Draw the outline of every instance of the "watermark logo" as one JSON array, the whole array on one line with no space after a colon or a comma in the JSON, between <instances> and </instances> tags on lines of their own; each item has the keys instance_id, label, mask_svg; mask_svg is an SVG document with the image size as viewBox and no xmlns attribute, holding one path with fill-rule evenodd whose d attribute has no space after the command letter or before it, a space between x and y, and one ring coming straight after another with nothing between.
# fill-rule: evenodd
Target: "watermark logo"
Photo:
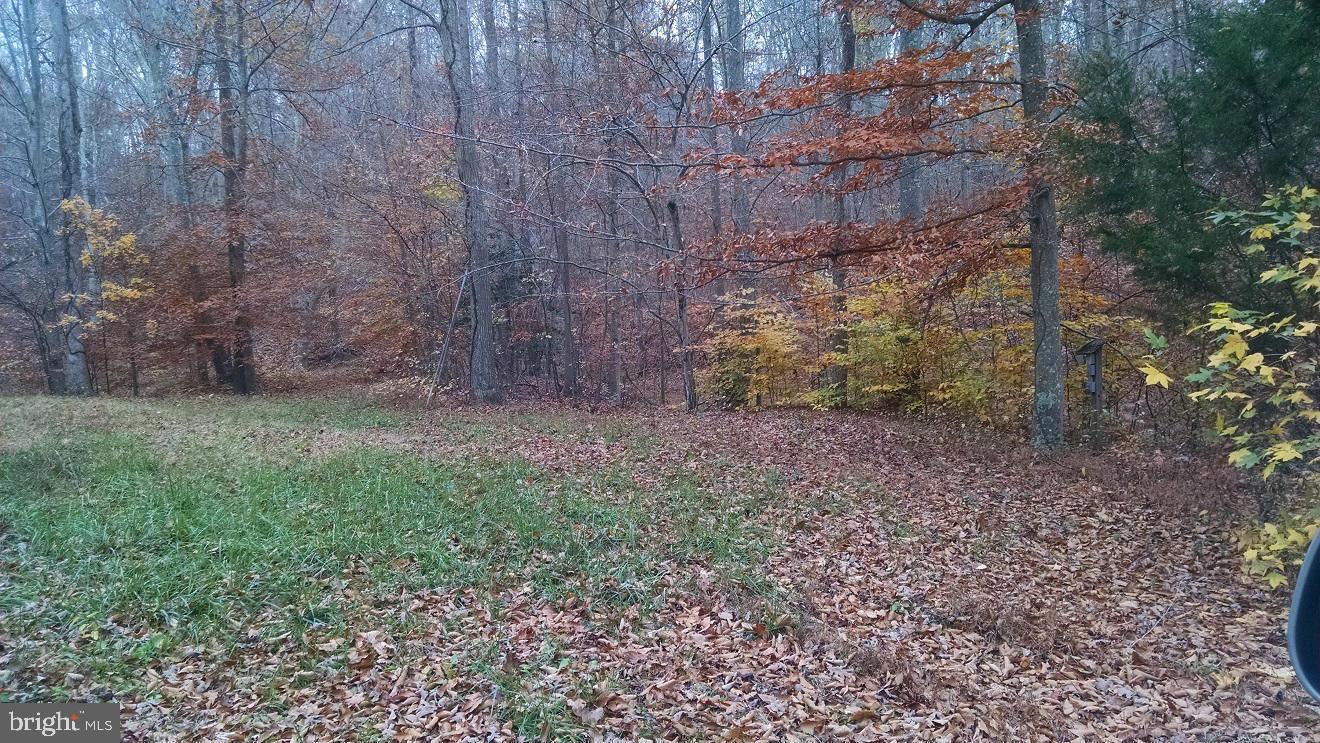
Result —
<instances>
[{"instance_id":1,"label":"watermark logo","mask_svg":"<svg viewBox=\"0 0 1320 743\"><path fill-rule=\"evenodd\" d=\"M0 704L0 743L26 743L38 741L52 741L58 743L119 743L122 739L119 705L115 704Z\"/></svg>"}]
</instances>

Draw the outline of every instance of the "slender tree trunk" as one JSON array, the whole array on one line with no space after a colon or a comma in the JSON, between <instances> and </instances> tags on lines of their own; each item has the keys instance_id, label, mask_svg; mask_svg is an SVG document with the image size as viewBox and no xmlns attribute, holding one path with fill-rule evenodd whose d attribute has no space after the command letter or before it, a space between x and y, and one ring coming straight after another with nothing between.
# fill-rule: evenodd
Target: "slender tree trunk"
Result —
<instances>
[{"instance_id":1,"label":"slender tree trunk","mask_svg":"<svg viewBox=\"0 0 1320 743\"><path fill-rule=\"evenodd\" d=\"M713 28L717 11L713 0L707 0L703 8L701 31L701 57L704 63L703 86L708 97L704 112L707 118L713 121L714 113L716 52L714 43ZM723 234L723 200L721 174L714 171L711 175L709 201L712 237L717 240L721 239ZM711 152L719 151L718 130L714 125L706 129L706 145ZM716 277L714 290L716 298L723 298L727 292L724 276Z\"/></svg>"},{"instance_id":2,"label":"slender tree trunk","mask_svg":"<svg viewBox=\"0 0 1320 743\"><path fill-rule=\"evenodd\" d=\"M729 92L740 93L746 89L745 19L740 0L725 0L725 21L723 46L725 90ZM731 207L734 235L742 235L751 231L751 206L748 185L742 174L736 174L732 180L732 198ZM749 144L746 134L740 127L731 127L731 148L734 155L746 156Z\"/></svg>"},{"instance_id":3,"label":"slender tree trunk","mask_svg":"<svg viewBox=\"0 0 1320 743\"><path fill-rule=\"evenodd\" d=\"M671 248L674 254L673 288L676 298L676 327L678 338L685 405L687 410L695 410L699 403L696 386L694 357L689 326L688 307L688 289L686 285L685 267L686 259L685 246L681 231L678 205L674 200L670 200L667 205L669 215Z\"/></svg>"},{"instance_id":4,"label":"slender tree trunk","mask_svg":"<svg viewBox=\"0 0 1320 743\"><path fill-rule=\"evenodd\" d=\"M609 346L609 368L606 381L606 386L610 401L616 404L622 403L624 383L624 367L622 347L620 338L621 286L619 282L614 276L618 268L618 259L620 251L618 208L617 199L613 197L619 186L616 175L612 175L607 181L610 185L611 195L607 202L607 228L610 233L606 245L606 270L609 274L605 304L606 339Z\"/></svg>"},{"instance_id":5,"label":"slender tree trunk","mask_svg":"<svg viewBox=\"0 0 1320 743\"><path fill-rule=\"evenodd\" d=\"M64 249L64 285L66 298L60 323L64 344L64 390L66 394L89 395L93 393L86 343L86 310L82 305L88 295L94 292L95 277L82 260L82 252L66 215L63 219L62 241ZM82 150L82 129L79 98L79 77L71 46L67 7L64 0L52 0L50 11L52 18L56 70L61 79L61 109L58 136L61 171L61 199L67 200L79 195L82 188L81 158Z\"/></svg>"},{"instance_id":6,"label":"slender tree trunk","mask_svg":"<svg viewBox=\"0 0 1320 743\"><path fill-rule=\"evenodd\" d=\"M922 216L922 202L919 178L919 157L909 156L901 160L898 185L899 193L899 218L917 221ZM908 54L920 47L920 28L901 30L899 36L900 53ZM916 112L906 111L905 114L911 115Z\"/></svg>"},{"instance_id":7,"label":"slender tree trunk","mask_svg":"<svg viewBox=\"0 0 1320 743\"><path fill-rule=\"evenodd\" d=\"M499 32L497 27L494 4L494 0L481 0L481 12L485 58L484 59L487 93L491 100L490 109L498 115L502 107L500 96L502 86L500 66L499 39Z\"/></svg>"},{"instance_id":8,"label":"slender tree trunk","mask_svg":"<svg viewBox=\"0 0 1320 743\"><path fill-rule=\"evenodd\" d=\"M608 277L604 311L607 342L609 346L609 368L605 382L610 401L616 404L622 403L624 388L624 360L620 334L620 325L622 284L616 276L622 244L620 235L619 202L621 180L617 169L609 168L607 175L606 218L609 235L605 247L605 265ZM606 31L607 49L606 73L610 78L616 101L622 101L624 94L621 59L622 43L616 21L617 3L611 2ZM606 156L612 160L618 159L615 135L611 132L606 145Z\"/></svg>"},{"instance_id":9,"label":"slender tree trunk","mask_svg":"<svg viewBox=\"0 0 1320 743\"><path fill-rule=\"evenodd\" d=\"M555 255L555 280L559 319L559 340L561 363L561 391L567 397L576 397L579 393L579 359L575 334L572 272L569 235L556 193L560 189L553 185L547 191L547 200L552 222L551 228Z\"/></svg>"},{"instance_id":10,"label":"slender tree trunk","mask_svg":"<svg viewBox=\"0 0 1320 743\"><path fill-rule=\"evenodd\" d=\"M427 10L409 0L403 0L404 4L426 15L440 37L454 111L455 165L464 196L464 231L467 244L472 304L471 386L473 398L485 402L498 402L501 398L496 361L493 297L490 272L490 225L483 192L483 171L475 136L471 40L467 0L440 0L441 17L438 21Z\"/></svg>"},{"instance_id":11,"label":"slender tree trunk","mask_svg":"<svg viewBox=\"0 0 1320 743\"><path fill-rule=\"evenodd\" d=\"M30 201L31 220L44 276L48 284L49 304L33 315L36 343L49 394L63 394L65 389L64 362L65 346L59 323L61 311L58 305L58 297L63 294L62 260L57 260L53 230L49 217L54 187L48 180L46 153L45 90L42 68L40 39L38 31L36 0L23 0L19 14L20 30L30 98L26 110L27 138L24 144L30 183L35 197Z\"/></svg>"},{"instance_id":12,"label":"slender tree trunk","mask_svg":"<svg viewBox=\"0 0 1320 743\"><path fill-rule=\"evenodd\" d=\"M162 170L162 189L166 203L174 208L185 232L190 232L194 227L194 193L190 171L190 143L184 120L175 107L174 95L166 69L164 43L159 37L165 22L159 15L152 15L144 21L145 27L139 35L144 65L152 95L152 104L160 111L159 115L165 122L166 132L159 142ZM208 297L195 253L189 256L188 271L188 290L192 305L191 343L193 350L193 373L195 385L204 386L209 382L208 369L216 353L216 331L214 319L204 306ZM196 94L195 83L188 94Z\"/></svg>"},{"instance_id":13,"label":"slender tree trunk","mask_svg":"<svg viewBox=\"0 0 1320 743\"><path fill-rule=\"evenodd\" d=\"M848 330L846 326L847 274L839 256L830 258L830 277L834 293L830 300L834 313L827 343L833 358L830 366L826 368L823 382L835 391L837 404L843 407L847 407L847 366L842 362L848 351ZM851 11L843 8L838 14L838 23L840 38L840 72L850 73L856 67L856 36ZM835 180L834 209L834 220L837 227L841 229L850 222L847 196L845 189L851 172L845 164L839 171ZM844 119L848 120L852 107L852 96L845 96L840 103ZM842 245L838 244L835 249L842 249Z\"/></svg>"},{"instance_id":14,"label":"slender tree trunk","mask_svg":"<svg viewBox=\"0 0 1320 743\"><path fill-rule=\"evenodd\" d=\"M575 333L572 271L570 252L570 237L567 224L567 210L561 208L564 188L563 170L557 156L546 156L546 203L549 211L551 236L554 254L554 279L558 309L558 338L560 369L559 389L566 397L576 397L579 393L579 363L577 341ZM545 43L545 70L548 87L553 90L559 88L560 62L556 43ZM541 1L542 24L547 42L554 38L553 25L549 2ZM573 144L562 137L552 137L551 141L555 150L568 151Z\"/></svg>"},{"instance_id":15,"label":"slender tree trunk","mask_svg":"<svg viewBox=\"0 0 1320 743\"><path fill-rule=\"evenodd\" d=\"M740 0L725 0L725 14L722 44L724 81L726 92L738 94L746 89L745 19ZM742 173L736 171L731 178L730 210L734 238L751 233L751 204L748 181ZM745 157L749 150L748 136L741 126L730 126L730 149L735 156ZM740 277L740 288L749 300L755 293L755 286L749 273L744 272ZM751 256L746 250L741 250L738 257L743 260Z\"/></svg>"},{"instance_id":16,"label":"slender tree trunk","mask_svg":"<svg viewBox=\"0 0 1320 743\"><path fill-rule=\"evenodd\" d=\"M1059 261L1060 237L1053 186L1041 170L1042 162L1029 163L1031 188L1029 208L1031 259L1030 269L1034 339L1034 385L1032 442L1037 448L1052 449L1060 447L1064 441L1065 409L1064 383L1065 367L1061 328ZM1040 131L1048 125L1046 65L1039 0L1016 0L1014 7L1024 114L1028 125Z\"/></svg>"},{"instance_id":17,"label":"slender tree trunk","mask_svg":"<svg viewBox=\"0 0 1320 743\"><path fill-rule=\"evenodd\" d=\"M235 73L235 59L243 66L245 32L241 6L237 6L238 16L231 21L236 28L232 39L227 0L215 0L213 6L215 13L215 39L221 151L223 159L223 205L226 222L226 247L228 263L230 297L233 313L233 336L227 356L229 382L237 394L255 393L256 383L251 325L246 310L242 294L246 276L246 229L244 224L247 122L247 113L245 104L247 81L243 70Z\"/></svg>"}]
</instances>

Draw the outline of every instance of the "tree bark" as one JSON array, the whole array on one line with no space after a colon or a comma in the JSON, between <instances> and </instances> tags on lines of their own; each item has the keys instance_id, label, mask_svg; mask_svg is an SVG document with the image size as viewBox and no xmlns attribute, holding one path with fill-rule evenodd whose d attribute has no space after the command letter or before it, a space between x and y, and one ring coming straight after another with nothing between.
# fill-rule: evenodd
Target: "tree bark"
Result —
<instances>
[{"instance_id":1,"label":"tree bark","mask_svg":"<svg viewBox=\"0 0 1320 743\"><path fill-rule=\"evenodd\" d=\"M899 218L909 220L919 220L922 214L922 202L920 184L918 177L919 158L912 156L901 159L898 185L899 191ZM920 43L919 35L920 29L902 29L899 35L899 51L904 54L910 53L919 47ZM908 116L914 112L907 111Z\"/></svg>"},{"instance_id":2,"label":"tree bark","mask_svg":"<svg viewBox=\"0 0 1320 743\"><path fill-rule=\"evenodd\" d=\"M34 197L29 203L31 223L45 279L48 283L48 304L33 309L34 339L49 394L63 394L65 385L64 369L64 339L59 326L60 308L57 301L63 286L63 278L60 274L61 261L56 260L54 235L49 214L54 187L48 180L46 154L45 91L38 29L36 0L24 0L19 9L19 22L29 94L25 109L28 136L23 146ZM16 97L20 92L15 86L14 91Z\"/></svg>"},{"instance_id":3,"label":"tree bark","mask_svg":"<svg viewBox=\"0 0 1320 743\"><path fill-rule=\"evenodd\" d=\"M838 256L830 258L830 278L834 293L830 300L833 311L832 324L827 341L829 350L833 357L831 365L825 369L823 381L827 387L833 388L837 396L835 400L840 407L847 407L847 366L842 362L848 351L848 330L845 324L846 304L847 273ZM851 11L843 8L838 14L838 25L840 37L840 72L847 73L856 68L856 34ZM838 173L835 184L834 205L834 220L837 227L841 229L850 221L847 195L845 190L849 175L849 169L845 164ZM844 120L848 120L852 107L852 97L845 95L840 102Z\"/></svg>"},{"instance_id":4,"label":"tree bark","mask_svg":"<svg viewBox=\"0 0 1320 743\"><path fill-rule=\"evenodd\" d=\"M498 402L502 396L498 381L494 335L493 294L490 273L490 223L484 200L482 166L475 136L471 41L468 0L440 0L440 19L410 0L401 0L404 4L424 14L440 37L454 111L455 167L462 188L464 205L464 233L467 244L472 305L471 390L474 398L483 402Z\"/></svg>"},{"instance_id":5,"label":"tree bark","mask_svg":"<svg viewBox=\"0 0 1320 743\"><path fill-rule=\"evenodd\" d=\"M686 260L685 246L681 231L678 205L672 198L667 205L669 215L671 248L673 252L674 269L673 274L673 289L676 299L676 328L678 337L685 406L688 411L695 410L699 403L695 379L694 355L691 344L688 313L688 289L685 284L684 272Z\"/></svg>"},{"instance_id":6,"label":"tree bark","mask_svg":"<svg viewBox=\"0 0 1320 743\"><path fill-rule=\"evenodd\" d=\"M1042 171L1043 156L1038 149L1028 165L1031 191L1028 209L1030 228L1034 371L1034 387L1032 425L1032 443L1036 448L1053 449L1062 446L1064 440L1065 410L1064 380L1065 366L1061 327L1059 260L1060 237L1053 185ZM1041 132L1048 124L1046 65L1039 0L1016 0L1014 4L1023 107L1027 125Z\"/></svg>"},{"instance_id":7,"label":"tree bark","mask_svg":"<svg viewBox=\"0 0 1320 743\"><path fill-rule=\"evenodd\" d=\"M550 214L555 257L555 280L559 318L559 339L561 363L561 373L560 386L562 394L567 397L576 397L579 393L579 359L575 334L572 271L569 236L556 194L560 189L552 179L552 185L547 191L547 198Z\"/></svg>"},{"instance_id":8,"label":"tree bark","mask_svg":"<svg viewBox=\"0 0 1320 743\"><path fill-rule=\"evenodd\" d=\"M716 9L713 0L706 0L703 9L701 28L701 51L704 64L703 77L703 86L707 95L707 101L703 111L713 125L715 90L715 48L712 28L715 22ZM723 234L723 198L720 172L712 172L711 177L709 199L712 237L717 240L721 239ZM706 145L712 153L718 150L718 129L712 125L706 129ZM720 276L715 279L715 297L722 299L726 293L724 277Z\"/></svg>"},{"instance_id":9,"label":"tree bark","mask_svg":"<svg viewBox=\"0 0 1320 743\"><path fill-rule=\"evenodd\" d=\"M746 90L746 18L740 0L724 0L724 24L722 37L723 79L726 93L738 94ZM752 208L749 183L743 172L735 171L731 177L730 212L733 236L737 238L752 232L751 216ZM745 158L749 151L749 141L746 131L739 125L732 125L730 129L730 147L732 154ZM738 288L744 302L753 301L757 292L753 272L741 271L739 275ZM750 252L744 249L739 251L737 257L744 262L751 257Z\"/></svg>"},{"instance_id":10,"label":"tree bark","mask_svg":"<svg viewBox=\"0 0 1320 743\"><path fill-rule=\"evenodd\" d=\"M605 266L608 277L604 311L606 328L606 339L609 346L609 366L606 378L607 395L612 403L622 404L624 390L624 360L620 334L620 316L622 312L622 285L616 275L622 244L619 215L619 197L622 187L620 176L616 168L609 168L607 175L606 217L608 233L605 248ZM618 4L611 1L606 30L607 56L606 64L608 73L614 81L615 100L622 101L624 94L621 59L622 43L616 21ZM611 133L606 144L606 156L612 160L618 158L615 134Z\"/></svg>"},{"instance_id":11,"label":"tree bark","mask_svg":"<svg viewBox=\"0 0 1320 743\"><path fill-rule=\"evenodd\" d=\"M609 346L609 366L606 382L606 388L610 401L616 404L622 403L624 387L624 363L620 336L621 292L622 288L614 273L618 268L618 261L620 250L618 207L617 200L611 196L607 202L607 228L610 234L606 242L606 270L609 274L605 304L606 339ZM608 180L612 193L616 193L619 186L617 175L612 173Z\"/></svg>"},{"instance_id":12,"label":"tree bark","mask_svg":"<svg viewBox=\"0 0 1320 743\"><path fill-rule=\"evenodd\" d=\"M745 19L740 0L725 0L725 20L723 46L724 80L726 92L741 93L746 87ZM731 215L735 237L751 232L751 204L747 181L741 174L735 173L732 179ZM730 135L731 151L738 156L747 156L749 145L747 134L738 126L732 126Z\"/></svg>"},{"instance_id":13,"label":"tree bark","mask_svg":"<svg viewBox=\"0 0 1320 743\"><path fill-rule=\"evenodd\" d=\"M83 264L81 248L65 215L63 219L62 241L64 252L64 307L60 323L63 345L64 393L75 395L90 395L93 391L86 344L86 325L88 321L82 303L94 286L95 278L89 267ZM61 79L61 107L58 133L61 179L61 200L68 200L80 194L83 185L81 169L82 135L79 96L79 77L71 46L68 13L65 0L52 0L50 11L52 19L56 71Z\"/></svg>"},{"instance_id":14,"label":"tree bark","mask_svg":"<svg viewBox=\"0 0 1320 743\"><path fill-rule=\"evenodd\" d=\"M235 393L250 394L256 391L256 374L251 325L244 306L243 287L246 277L246 228L244 224L247 125L247 113L245 103L247 83L244 69L235 72L236 61L243 68L245 30L241 6L237 6L238 16L231 21L235 27L231 38L230 20L226 0L214 0L216 59L223 183L223 206L226 223L226 242L230 295L233 313L233 336L227 356L229 382Z\"/></svg>"}]
</instances>

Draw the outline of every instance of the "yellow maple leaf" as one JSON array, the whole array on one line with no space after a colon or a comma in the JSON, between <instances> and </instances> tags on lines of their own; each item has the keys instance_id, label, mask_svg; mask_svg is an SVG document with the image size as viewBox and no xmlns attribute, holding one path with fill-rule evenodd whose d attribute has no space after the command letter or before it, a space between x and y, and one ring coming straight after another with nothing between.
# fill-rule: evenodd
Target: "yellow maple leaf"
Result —
<instances>
[{"instance_id":1,"label":"yellow maple leaf","mask_svg":"<svg viewBox=\"0 0 1320 743\"><path fill-rule=\"evenodd\" d=\"M1247 371L1252 371L1262 366L1264 362L1263 354L1257 352L1244 357L1240 363L1239 368L1243 369Z\"/></svg>"},{"instance_id":2,"label":"yellow maple leaf","mask_svg":"<svg viewBox=\"0 0 1320 743\"><path fill-rule=\"evenodd\" d=\"M1242 358L1249 350L1244 338L1239 333L1233 333L1226 338L1220 352L1228 357Z\"/></svg>"},{"instance_id":3,"label":"yellow maple leaf","mask_svg":"<svg viewBox=\"0 0 1320 743\"><path fill-rule=\"evenodd\" d=\"M1162 387L1168 389L1172 380L1167 374L1151 365L1147 365L1138 369L1145 374L1145 384L1149 386L1157 385Z\"/></svg>"},{"instance_id":4,"label":"yellow maple leaf","mask_svg":"<svg viewBox=\"0 0 1320 743\"><path fill-rule=\"evenodd\" d=\"M1300 459L1302 455L1296 448L1292 442L1286 440L1278 443L1270 447L1269 453L1273 461L1278 462L1285 462Z\"/></svg>"}]
</instances>

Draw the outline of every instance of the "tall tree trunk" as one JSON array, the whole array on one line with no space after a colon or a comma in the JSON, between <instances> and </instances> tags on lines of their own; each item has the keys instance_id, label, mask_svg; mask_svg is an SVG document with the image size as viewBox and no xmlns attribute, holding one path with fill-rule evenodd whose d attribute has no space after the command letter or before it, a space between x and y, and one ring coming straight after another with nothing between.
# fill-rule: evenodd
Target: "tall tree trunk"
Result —
<instances>
[{"instance_id":1,"label":"tall tree trunk","mask_svg":"<svg viewBox=\"0 0 1320 743\"><path fill-rule=\"evenodd\" d=\"M237 17L231 20L235 28L232 39L226 0L214 0L215 21L214 34L215 38L221 153L223 160L223 205L226 222L226 244L228 263L230 297L233 313L233 336L228 355L229 381L235 393L248 394L255 392L256 384L251 325L245 308L242 293L246 275L246 230L244 225L247 119L245 102L247 85L246 75L242 69L235 73L235 60L243 67L245 32L241 6L236 7Z\"/></svg>"},{"instance_id":2,"label":"tall tree trunk","mask_svg":"<svg viewBox=\"0 0 1320 743\"><path fill-rule=\"evenodd\" d=\"M572 272L569 235L556 193L561 190L552 175L551 185L547 190L547 200L552 223L551 228L555 259L555 281L559 319L559 339L561 367L560 390L566 397L576 397L579 393L579 359L575 334Z\"/></svg>"},{"instance_id":3,"label":"tall tree trunk","mask_svg":"<svg viewBox=\"0 0 1320 743\"><path fill-rule=\"evenodd\" d=\"M1034 339L1034 390L1032 424L1032 444L1038 448L1053 449L1063 445L1065 408L1064 384L1065 366L1061 328L1059 258L1060 238L1053 186L1042 171L1038 154L1036 162L1029 163L1031 188L1029 208L1031 258L1030 269ZM1024 114L1029 125L1039 132L1048 126L1046 65L1039 0L1016 0L1014 7Z\"/></svg>"},{"instance_id":4,"label":"tall tree trunk","mask_svg":"<svg viewBox=\"0 0 1320 743\"><path fill-rule=\"evenodd\" d=\"M899 218L910 220L918 220L922 214L922 203L919 176L919 158L912 156L901 159L898 185L899 195ZM908 54L920 47L920 26L916 29L901 29L899 36L899 53ZM905 111L908 116L916 112Z\"/></svg>"},{"instance_id":5,"label":"tall tree trunk","mask_svg":"<svg viewBox=\"0 0 1320 743\"><path fill-rule=\"evenodd\" d=\"M45 113L46 107L36 0L24 0L19 9L20 30L30 99L26 108L27 138L24 144L30 183L34 196L29 203L33 228L43 272L48 283L49 304L33 315L36 346L41 356L40 361L50 394L63 394L65 389L64 364L64 338L59 325L61 311L57 299L63 293L62 262L55 254L54 232L49 219L54 186L48 182L47 162L45 153L46 131Z\"/></svg>"},{"instance_id":6,"label":"tall tree trunk","mask_svg":"<svg viewBox=\"0 0 1320 743\"><path fill-rule=\"evenodd\" d=\"M497 371L494 332L493 294L490 273L490 225L483 194L483 171L475 136L471 40L467 0L439 0L441 19L410 0L400 0L406 5L424 14L440 37L454 111L455 166L464 196L464 233L467 244L472 310L471 389L474 398L484 402L498 402L501 397Z\"/></svg>"},{"instance_id":7,"label":"tall tree trunk","mask_svg":"<svg viewBox=\"0 0 1320 743\"><path fill-rule=\"evenodd\" d=\"M716 51L714 43L713 28L717 11L713 0L707 0L703 7L701 30L701 58L704 64L703 77L703 86L707 95L707 101L704 111L707 118L713 124L716 89L715 80L715 59ZM723 198L720 172L711 173L709 201L712 237L717 240L722 239L723 229ZM712 125L706 129L706 146L712 153L718 150L718 129ZM726 293L724 276L716 277L714 290L716 298L723 298Z\"/></svg>"},{"instance_id":8,"label":"tall tree trunk","mask_svg":"<svg viewBox=\"0 0 1320 743\"><path fill-rule=\"evenodd\" d=\"M60 324L64 342L64 390L66 394L88 395L93 393L86 344L86 309L81 305L84 298L94 290L95 278L89 267L83 264L81 248L65 215L63 231L65 304ZM68 12L65 0L52 0L50 11L52 19L56 70L61 79L61 107L58 137L61 171L61 199L67 200L79 195L82 188L81 170L82 128L79 106L79 77L71 46Z\"/></svg>"},{"instance_id":9,"label":"tall tree trunk","mask_svg":"<svg viewBox=\"0 0 1320 743\"><path fill-rule=\"evenodd\" d=\"M175 96L167 71L165 44L161 37L166 22L156 6L148 6L146 12L150 14L142 19L138 35L153 106L159 111L158 116L164 121L166 130L159 143L162 171L162 186L165 203L175 209L185 232L190 232L194 226L194 194L190 171L190 143L184 120L176 108ZM201 269L193 252L188 263L188 291L193 306L190 331L193 351L193 381L200 387L209 383L208 369L216 353L216 330L214 320L204 306L208 297L201 274ZM195 73L192 77L190 94L196 94Z\"/></svg>"},{"instance_id":10,"label":"tall tree trunk","mask_svg":"<svg viewBox=\"0 0 1320 743\"><path fill-rule=\"evenodd\" d=\"M502 85L500 67L499 40L499 32L497 27L494 4L494 0L481 0L481 12L484 44L485 48L485 70L487 93L491 101L490 106L491 110L498 115L503 105L500 96Z\"/></svg>"},{"instance_id":11,"label":"tall tree trunk","mask_svg":"<svg viewBox=\"0 0 1320 743\"><path fill-rule=\"evenodd\" d=\"M560 369L558 388L566 397L576 397L579 393L579 366L577 340L575 334L572 289L572 267L570 263L570 237L568 231L566 210L561 209L560 199L566 189L558 156L547 155L545 159L546 203L549 212L551 237L554 253L554 279L558 309L558 338ZM556 53L558 44L551 41L555 36L549 1L541 0L541 13L545 39L545 71L548 88L552 90L559 88L560 61ZM572 146L570 141L559 135L550 139L554 149L566 153Z\"/></svg>"},{"instance_id":12,"label":"tall tree trunk","mask_svg":"<svg viewBox=\"0 0 1320 743\"><path fill-rule=\"evenodd\" d=\"M847 407L847 368L842 361L848 350L848 330L845 323L847 275L840 256L830 257L830 277L834 293L831 300L834 315L828 339L828 346L833 358L831 365L825 369L823 382L835 390L837 405ZM838 25L840 37L840 72L850 73L856 67L856 36L851 11L843 8L838 14ZM850 174L848 166L844 164L835 179L834 210L834 222L841 230L850 220L847 195L845 190ZM849 118L852 107L852 97L846 94L840 102L844 120ZM844 248L840 241L835 250Z\"/></svg>"},{"instance_id":13,"label":"tall tree trunk","mask_svg":"<svg viewBox=\"0 0 1320 743\"><path fill-rule=\"evenodd\" d=\"M610 167L607 173L606 217L608 234L605 247L605 268L608 275L604 310L607 342L609 346L609 367L606 379L606 387L610 401L616 404L622 403L624 388L624 361L620 335L620 325L622 284L616 275L622 243L619 216L619 196L622 187L620 175L615 167ZM606 40L607 46L606 74L612 79L615 100L624 101L624 89L621 60L622 46L621 35L616 23L618 4L612 0L607 18ZM610 133L606 143L606 157L612 161L618 160L615 133ZM709 35L709 24L704 29Z\"/></svg>"},{"instance_id":14,"label":"tall tree trunk","mask_svg":"<svg viewBox=\"0 0 1320 743\"><path fill-rule=\"evenodd\" d=\"M692 347L688 313L688 289L685 276L686 260L685 246L681 231L678 205L672 198L667 204L669 219L671 249L673 253L674 268L673 273L673 289L676 299L676 327L678 338L685 404L686 410L695 410L699 403L696 386L694 355Z\"/></svg>"},{"instance_id":15,"label":"tall tree trunk","mask_svg":"<svg viewBox=\"0 0 1320 743\"><path fill-rule=\"evenodd\" d=\"M746 87L745 20L740 0L725 0L724 55L724 80L726 92L741 93ZM750 199L746 180L739 174L733 180L732 217L735 234L744 234L750 231ZM731 148L734 155L745 156L748 150L748 141L745 133L740 127L734 126L731 132Z\"/></svg>"},{"instance_id":16,"label":"tall tree trunk","mask_svg":"<svg viewBox=\"0 0 1320 743\"><path fill-rule=\"evenodd\" d=\"M740 0L725 0L723 52L725 92L740 93L746 89L745 19ZM751 232L751 202L747 180L740 172L732 176L731 213L733 232L735 238ZM745 131L738 125L731 127L730 138L731 151L735 155L745 158L749 149L749 142ZM748 276L744 275L741 288L750 293L754 288ZM747 257L744 252L739 258Z\"/></svg>"},{"instance_id":17,"label":"tall tree trunk","mask_svg":"<svg viewBox=\"0 0 1320 743\"><path fill-rule=\"evenodd\" d=\"M621 242L619 235L618 202L614 194L618 193L619 184L617 175L612 171L608 180L611 194L607 201L607 228L610 234L606 242L606 270L609 275L605 303L606 340L609 346L609 367L606 380L606 387L610 401L616 404L622 403L624 383L624 365L620 333L621 295L622 286L614 274L618 269L618 260Z\"/></svg>"}]
</instances>

